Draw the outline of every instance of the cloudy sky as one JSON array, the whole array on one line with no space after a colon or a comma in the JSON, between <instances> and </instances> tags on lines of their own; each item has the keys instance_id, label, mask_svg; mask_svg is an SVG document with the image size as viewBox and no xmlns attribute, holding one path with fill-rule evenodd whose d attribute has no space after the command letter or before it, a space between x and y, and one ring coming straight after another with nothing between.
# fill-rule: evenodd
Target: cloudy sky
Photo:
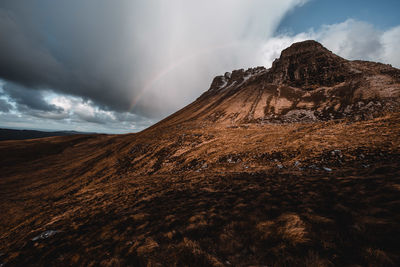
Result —
<instances>
[{"instance_id":1,"label":"cloudy sky","mask_svg":"<svg viewBox=\"0 0 400 267\"><path fill-rule=\"evenodd\" d=\"M397 47L400 42L400 1L340 0L204 0L200 1L182 0L64 0L0 0L0 128L63 130L115 133L135 132L143 129L191 102L208 88L213 77L235 69L262 65L268 68L281 51L295 41L310 39L318 40L329 49L345 58L381 61L400 68L400 54Z\"/></svg>"}]
</instances>

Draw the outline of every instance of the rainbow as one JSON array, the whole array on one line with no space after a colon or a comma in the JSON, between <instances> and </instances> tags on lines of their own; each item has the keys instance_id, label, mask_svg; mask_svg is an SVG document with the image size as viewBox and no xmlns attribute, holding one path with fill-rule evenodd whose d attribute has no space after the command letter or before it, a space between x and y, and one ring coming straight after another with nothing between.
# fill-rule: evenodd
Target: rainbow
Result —
<instances>
[{"instance_id":1,"label":"rainbow","mask_svg":"<svg viewBox=\"0 0 400 267\"><path fill-rule=\"evenodd\" d=\"M210 47L188 55L183 57L169 65L154 75L142 88L134 97L131 101L129 110L132 111L133 109L147 91L149 91L155 84L161 80L167 75L180 66L194 59L204 55L212 53L218 50L228 48L226 47L243 46L251 43L247 41L237 41L221 45Z\"/></svg>"}]
</instances>

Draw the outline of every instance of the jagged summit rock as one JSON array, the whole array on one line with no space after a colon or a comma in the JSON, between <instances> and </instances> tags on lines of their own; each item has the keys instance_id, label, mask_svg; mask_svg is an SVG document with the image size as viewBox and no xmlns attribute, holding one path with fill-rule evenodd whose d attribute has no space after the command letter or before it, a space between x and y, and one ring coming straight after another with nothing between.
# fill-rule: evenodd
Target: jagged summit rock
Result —
<instances>
[{"instance_id":1,"label":"jagged summit rock","mask_svg":"<svg viewBox=\"0 0 400 267\"><path fill-rule=\"evenodd\" d=\"M337 83L344 81L349 74L349 70L345 65L346 60L334 54L319 43L318 42L309 40L292 44L290 47L282 51L280 58L274 61L270 70L270 74L271 78L270 82L278 84L284 84L298 87L305 86L331 86Z\"/></svg>"}]
</instances>

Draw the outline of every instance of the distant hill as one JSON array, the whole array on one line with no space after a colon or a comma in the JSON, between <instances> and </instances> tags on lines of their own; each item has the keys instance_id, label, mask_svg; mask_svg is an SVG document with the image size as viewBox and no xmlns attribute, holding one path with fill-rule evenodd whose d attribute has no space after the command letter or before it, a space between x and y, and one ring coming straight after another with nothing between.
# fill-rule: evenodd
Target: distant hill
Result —
<instances>
[{"instance_id":1,"label":"distant hill","mask_svg":"<svg viewBox=\"0 0 400 267\"><path fill-rule=\"evenodd\" d=\"M74 131L59 131L51 132L32 130L25 130L5 129L0 129L0 141L9 140L21 140L32 139L48 137L57 136L64 136L78 134L82 134L82 133Z\"/></svg>"}]
</instances>

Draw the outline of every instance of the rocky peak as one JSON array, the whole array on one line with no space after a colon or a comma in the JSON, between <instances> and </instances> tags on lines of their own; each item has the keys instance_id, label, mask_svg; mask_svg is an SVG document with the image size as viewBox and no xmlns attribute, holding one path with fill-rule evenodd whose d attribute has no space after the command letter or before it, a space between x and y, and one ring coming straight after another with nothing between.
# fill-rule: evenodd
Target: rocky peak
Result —
<instances>
[{"instance_id":1,"label":"rocky peak","mask_svg":"<svg viewBox=\"0 0 400 267\"><path fill-rule=\"evenodd\" d=\"M332 53L324 47L319 42L312 40L308 40L306 41L305 41L294 43L289 47L285 49L281 52L281 58L286 58L291 57L291 56L310 52L312 53L320 51L330 53Z\"/></svg>"},{"instance_id":2,"label":"rocky peak","mask_svg":"<svg viewBox=\"0 0 400 267\"><path fill-rule=\"evenodd\" d=\"M345 66L346 60L334 54L316 41L309 40L302 42L294 43L288 48L282 51L280 58L274 61L270 70L269 79L271 83L282 84L299 87L311 87L305 89L313 89L312 87L319 86L330 86L344 81L349 72Z\"/></svg>"},{"instance_id":3,"label":"rocky peak","mask_svg":"<svg viewBox=\"0 0 400 267\"><path fill-rule=\"evenodd\" d=\"M236 86L241 84L245 81L246 81L252 77L260 74L266 72L265 68L261 66L253 68L251 68L244 70L245 69L234 70L231 72L226 72L224 75L216 76L212 82L209 91L216 91L232 86Z\"/></svg>"}]
</instances>

